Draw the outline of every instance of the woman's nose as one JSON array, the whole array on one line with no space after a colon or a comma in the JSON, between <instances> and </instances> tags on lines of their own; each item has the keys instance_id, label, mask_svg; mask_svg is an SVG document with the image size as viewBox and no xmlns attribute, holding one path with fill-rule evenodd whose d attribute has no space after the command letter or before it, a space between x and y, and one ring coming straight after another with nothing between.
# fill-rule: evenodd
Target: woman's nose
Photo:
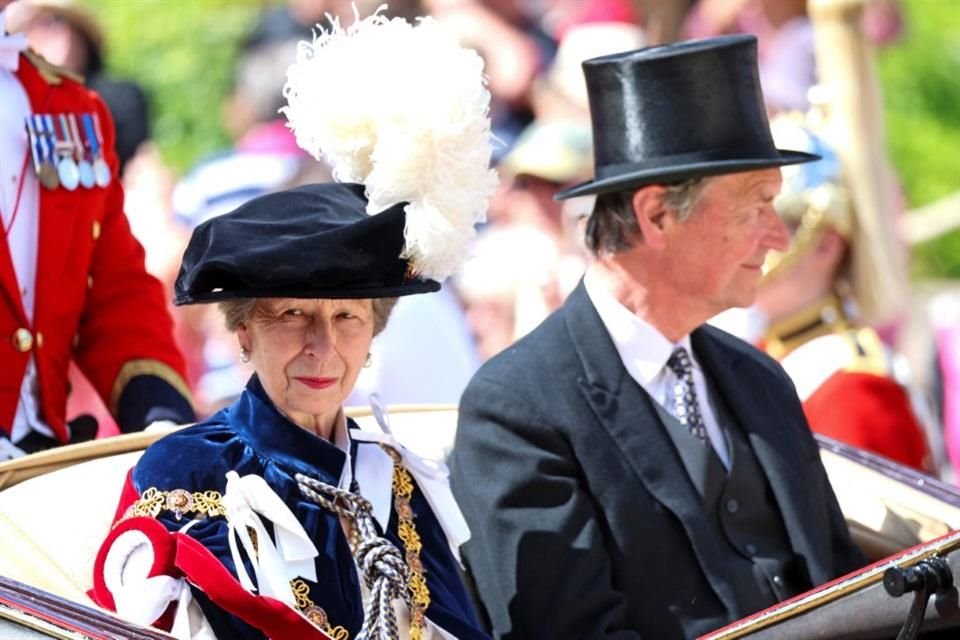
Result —
<instances>
[{"instance_id":1,"label":"woman's nose","mask_svg":"<svg viewBox=\"0 0 960 640\"><path fill-rule=\"evenodd\" d=\"M331 329L327 323L312 323L305 332L305 352L313 356L324 360L333 350L335 340Z\"/></svg>"}]
</instances>

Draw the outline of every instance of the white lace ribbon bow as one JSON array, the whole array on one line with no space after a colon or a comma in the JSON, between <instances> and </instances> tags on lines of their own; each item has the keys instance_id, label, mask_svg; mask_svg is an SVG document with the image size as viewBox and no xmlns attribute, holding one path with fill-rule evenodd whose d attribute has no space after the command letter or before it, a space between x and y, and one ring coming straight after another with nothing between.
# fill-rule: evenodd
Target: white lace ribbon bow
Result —
<instances>
[{"instance_id":1,"label":"white lace ribbon bow","mask_svg":"<svg viewBox=\"0 0 960 640\"><path fill-rule=\"evenodd\" d=\"M238 538L255 571L258 593L275 598L295 607L295 600L290 581L298 576L316 583L315 559L319 552L293 513L262 477L252 474L241 477L234 470L226 473L227 485L222 500L226 513L229 546L240 584L251 593L255 588L248 575L238 548ZM273 523L276 545L271 539L264 525L262 517ZM255 532L257 542L255 548L250 533Z\"/></svg>"}]
</instances>

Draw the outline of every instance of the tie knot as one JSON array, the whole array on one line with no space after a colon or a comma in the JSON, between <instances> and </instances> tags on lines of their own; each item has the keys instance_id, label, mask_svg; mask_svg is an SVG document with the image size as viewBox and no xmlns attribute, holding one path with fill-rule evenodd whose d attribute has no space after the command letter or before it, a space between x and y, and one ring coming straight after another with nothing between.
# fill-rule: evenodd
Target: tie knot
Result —
<instances>
[{"instance_id":1,"label":"tie knot","mask_svg":"<svg viewBox=\"0 0 960 640\"><path fill-rule=\"evenodd\" d=\"M678 377L683 378L692 375L692 363L689 355L687 351L684 347L677 347L672 353L667 361L667 365Z\"/></svg>"}]
</instances>

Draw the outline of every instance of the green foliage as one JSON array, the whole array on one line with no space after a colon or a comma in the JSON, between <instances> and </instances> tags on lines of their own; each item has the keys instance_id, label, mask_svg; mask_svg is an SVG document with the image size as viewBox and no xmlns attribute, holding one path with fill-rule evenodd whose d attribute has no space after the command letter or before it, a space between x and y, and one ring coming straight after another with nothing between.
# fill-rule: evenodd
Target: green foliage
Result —
<instances>
[{"instance_id":1,"label":"green foliage","mask_svg":"<svg viewBox=\"0 0 960 640\"><path fill-rule=\"evenodd\" d=\"M228 90L238 42L249 31L263 7L283 0L86 0L101 20L108 39L107 64L113 74L138 80L151 96L153 134L167 162L181 172L206 155L230 145L221 125L221 103ZM910 208L920 206L960 189L960 0L901 0L905 22L903 38L879 53L878 64L886 101L887 135L894 164L901 177ZM960 231L915 248L914 272L917 277L960 277Z\"/></svg>"},{"instance_id":2,"label":"green foliage","mask_svg":"<svg viewBox=\"0 0 960 640\"><path fill-rule=\"evenodd\" d=\"M233 63L240 40L252 27L265 3L253 0L88 0L87 3L100 19L107 37L107 66L113 76L137 80L150 96L152 133L166 161L176 170L182 171L204 156L228 146L230 142L221 125L221 103L229 90Z\"/></svg>"},{"instance_id":3,"label":"green foliage","mask_svg":"<svg viewBox=\"0 0 960 640\"><path fill-rule=\"evenodd\" d=\"M960 0L901 0L905 21L905 33L901 40L880 53L878 62L885 100L889 147L894 164L902 180L909 207L915 207L929 203L960 189ZM915 248L913 271L917 278L938 277L960 278L960 232L954 232Z\"/></svg>"}]
</instances>

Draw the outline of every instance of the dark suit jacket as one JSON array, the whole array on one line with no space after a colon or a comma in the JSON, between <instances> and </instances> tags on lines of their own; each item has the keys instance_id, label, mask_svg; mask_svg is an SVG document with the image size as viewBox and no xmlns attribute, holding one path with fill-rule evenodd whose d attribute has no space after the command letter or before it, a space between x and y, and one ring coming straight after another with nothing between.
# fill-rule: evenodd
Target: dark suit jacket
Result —
<instances>
[{"instance_id":1,"label":"dark suit jacket","mask_svg":"<svg viewBox=\"0 0 960 640\"><path fill-rule=\"evenodd\" d=\"M453 489L474 535L463 550L496 636L511 639L692 638L750 613L741 609L719 563L719 548L698 495L647 394L627 373L581 282L564 306L531 334L484 365L471 382L462 399L457 437L451 462ZM746 433L780 508L793 550L805 559L811 579L817 585L861 566L863 558L852 543L792 384L778 364L746 343L706 325L692 333L692 348Z\"/></svg>"}]
</instances>

